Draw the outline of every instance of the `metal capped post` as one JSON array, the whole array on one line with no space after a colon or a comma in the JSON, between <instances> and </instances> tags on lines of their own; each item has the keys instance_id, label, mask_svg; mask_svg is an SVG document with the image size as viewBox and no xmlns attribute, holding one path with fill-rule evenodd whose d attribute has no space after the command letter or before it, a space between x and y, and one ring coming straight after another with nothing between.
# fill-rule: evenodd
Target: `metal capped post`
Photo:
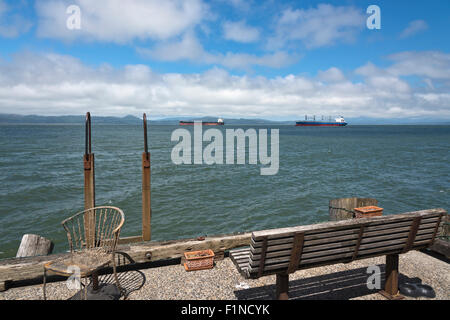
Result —
<instances>
[{"instance_id":1,"label":"metal capped post","mask_svg":"<svg viewBox=\"0 0 450 320\"><path fill-rule=\"evenodd\" d=\"M83 158L84 166L84 204L85 210L95 207L95 181L94 158L94 154L92 153L91 142L91 117L89 112L86 113L85 128L85 153ZM92 244L95 240L95 217L93 216L93 212L89 212L84 216L85 222L85 232L86 240L88 244Z\"/></svg>"},{"instance_id":2,"label":"metal capped post","mask_svg":"<svg viewBox=\"0 0 450 320\"><path fill-rule=\"evenodd\" d=\"M147 122L146 115L144 112L143 117L144 139L144 151L142 154L142 239L145 241L150 241L151 239L151 178L150 157L150 153L148 152L147 129Z\"/></svg>"}]
</instances>

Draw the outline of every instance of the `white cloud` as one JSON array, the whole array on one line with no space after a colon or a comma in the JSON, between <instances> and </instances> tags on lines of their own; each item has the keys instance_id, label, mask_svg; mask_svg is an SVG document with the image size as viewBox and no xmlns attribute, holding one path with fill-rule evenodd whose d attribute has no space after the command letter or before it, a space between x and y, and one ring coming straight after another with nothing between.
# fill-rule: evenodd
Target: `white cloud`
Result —
<instances>
[{"instance_id":1,"label":"white cloud","mask_svg":"<svg viewBox=\"0 0 450 320\"><path fill-rule=\"evenodd\" d=\"M125 43L137 39L167 39L181 34L201 22L208 14L208 7L200 0L183 1L179 0L129 0L125 2L120 0L69 0L51 0L47 1L37 1L36 6L38 18L38 27L37 31L39 36L67 40L79 39L89 41L94 40L119 43ZM66 26L66 21L69 16L66 12L66 8L73 4L79 6L81 11L81 30L69 30Z\"/></svg>"},{"instance_id":2,"label":"white cloud","mask_svg":"<svg viewBox=\"0 0 450 320\"><path fill-rule=\"evenodd\" d=\"M287 9L283 11L276 23L276 31L274 36L269 39L268 46L270 48L283 46L292 41L300 41L308 48L313 48L332 45L339 41L349 42L354 40L359 31L363 30L365 23L365 17L362 11L353 7L335 6L327 4L319 4L317 8L303 9Z\"/></svg>"},{"instance_id":3,"label":"white cloud","mask_svg":"<svg viewBox=\"0 0 450 320\"><path fill-rule=\"evenodd\" d=\"M153 48L138 48L137 51L143 56L162 61L177 61L184 60L199 64L210 65L219 65L233 69L250 70L252 66L262 66L274 68L278 68L286 66L298 61L299 56L295 55L290 55L282 51L278 51L273 53L258 55L243 53L238 53L228 52L224 54L220 53L211 53L206 51L192 32L187 32L180 41L172 41L160 43Z\"/></svg>"},{"instance_id":4,"label":"white cloud","mask_svg":"<svg viewBox=\"0 0 450 320\"><path fill-rule=\"evenodd\" d=\"M244 43L249 43L258 41L260 37L260 33L258 29L254 27L247 25L245 21L241 21L235 22L228 21L223 24L224 39L231 40Z\"/></svg>"},{"instance_id":5,"label":"white cloud","mask_svg":"<svg viewBox=\"0 0 450 320\"><path fill-rule=\"evenodd\" d=\"M332 67L327 70L323 71L319 71L317 76L319 80L327 82L337 82L344 81L345 77L341 70L335 67Z\"/></svg>"},{"instance_id":6,"label":"white cloud","mask_svg":"<svg viewBox=\"0 0 450 320\"><path fill-rule=\"evenodd\" d=\"M445 79L450 80L450 54L444 53L437 51L407 51L391 55L387 58L395 62L389 69L387 70L395 75L401 75L405 76L409 75L413 75L435 79Z\"/></svg>"},{"instance_id":7,"label":"white cloud","mask_svg":"<svg viewBox=\"0 0 450 320\"><path fill-rule=\"evenodd\" d=\"M400 37L401 38L406 38L414 35L420 32L428 29L428 27L427 23L423 20L413 20L415 21L411 21L407 27L401 32Z\"/></svg>"},{"instance_id":8,"label":"white cloud","mask_svg":"<svg viewBox=\"0 0 450 320\"><path fill-rule=\"evenodd\" d=\"M218 115L225 117L255 117L296 119L305 114L341 114L347 117L393 117L432 116L450 119L450 104L449 85L444 83L434 88L421 86L414 87L400 77L406 72L395 69L397 62L393 59L393 66L381 69L370 63L357 70L364 80L356 83L347 77L338 68L331 68L314 77L291 75L268 78L260 76L236 76L216 67L206 72L197 74L157 74L145 65L131 65L120 68L103 65L95 68L85 65L76 58L54 54L41 54L23 53L0 65L0 113L40 114L84 114L87 110L96 115L119 115L132 114L139 115L146 111L151 117L189 115L193 116ZM422 60L424 64L433 65L433 56L428 61Z\"/></svg>"}]
</instances>

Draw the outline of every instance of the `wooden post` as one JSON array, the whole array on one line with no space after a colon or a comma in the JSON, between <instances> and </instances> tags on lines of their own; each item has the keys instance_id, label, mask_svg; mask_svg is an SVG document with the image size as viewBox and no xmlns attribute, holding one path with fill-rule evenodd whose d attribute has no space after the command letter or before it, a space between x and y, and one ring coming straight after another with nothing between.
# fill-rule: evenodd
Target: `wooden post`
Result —
<instances>
[{"instance_id":1,"label":"wooden post","mask_svg":"<svg viewBox=\"0 0 450 320\"><path fill-rule=\"evenodd\" d=\"M16 255L16 258L25 257L38 256L43 255L47 255L52 253L54 245L52 241L38 235L32 234L26 234L22 236L22 240Z\"/></svg>"},{"instance_id":2,"label":"wooden post","mask_svg":"<svg viewBox=\"0 0 450 320\"><path fill-rule=\"evenodd\" d=\"M350 198L333 199L329 201L329 213L330 221L335 221L349 219L353 219L353 212L350 212L355 208L365 206L372 206L370 205L377 206L378 204L378 200L371 198L361 198L354 197Z\"/></svg>"},{"instance_id":3,"label":"wooden post","mask_svg":"<svg viewBox=\"0 0 450 320\"><path fill-rule=\"evenodd\" d=\"M142 154L142 241L151 241L151 166L150 153L148 152L147 133L147 124L146 115L144 112L143 116L144 136L144 151Z\"/></svg>"},{"instance_id":4,"label":"wooden post","mask_svg":"<svg viewBox=\"0 0 450 320\"><path fill-rule=\"evenodd\" d=\"M84 167L84 206L85 210L95 207L95 180L94 159L94 155L91 151L91 121L90 114L91 113L87 112L86 117L86 124L85 142ZM90 211L85 214L84 220L85 230L85 238L87 243L87 247L94 247L95 241L95 220L94 211Z\"/></svg>"},{"instance_id":5,"label":"wooden post","mask_svg":"<svg viewBox=\"0 0 450 320\"><path fill-rule=\"evenodd\" d=\"M394 299L394 300L403 299L404 297L399 294L398 285L398 278L399 270L398 272L399 258L399 254L391 254L386 256L385 282L385 286L384 290L380 291L380 294L391 300Z\"/></svg>"},{"instance_id":6,"label":"wooden post","mask_svg":"<svg viewBox=\"0 0 450 320\"><path fill-rule=\"evenodd\" d=\"M281 300L288 300L289 298L288 294L289 288L289 274L285 273L281 274L280 272L280 274L276 274L276 299Z\"/></svg>"},{"instance_id":7,"label":"wooden post","mask_svg":"<svg viewBox=\"0 0 450 320\"><path fill-rule=\"evenodd\" d=\"M143 152L142 157L142 237L144 241L151 241L151 192L150 181L151 177L150 160L150 153Z\"/></svg>"}]
</instances>

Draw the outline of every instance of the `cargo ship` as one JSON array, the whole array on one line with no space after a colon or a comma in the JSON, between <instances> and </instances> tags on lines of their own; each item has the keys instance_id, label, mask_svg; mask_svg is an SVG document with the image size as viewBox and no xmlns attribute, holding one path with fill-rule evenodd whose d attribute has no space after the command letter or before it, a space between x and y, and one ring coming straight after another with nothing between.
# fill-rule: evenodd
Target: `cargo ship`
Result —
<instances>
[{"instance_id":1,"label":"cargo ship","mask_svg":"<svg viewBox=\"0 0 450 320\"><path fill-rule=\"evenodd\" d=\"M202 123L202 125L224 125L224 120L220 118L216 121L218 122L209 122L197 121ZM179 121L179 125L194 125L195 121Z\"/></svg>"},{"instance_id":2,"label":"cargo ship","mask_svg":"<svg viewBox=\"0 0 450 320\"><path fill-rule=\"evenodd\" d=\"M296 121L296 126L342 126L346 126L347 124L342 116L339 117L334 120L333 122L330 116L328 121L325 121L322 116L322 120L320 121L315 120L315 115L312 120L309 120L307 116L305 116L305 120L303 121Z\"/></svg>"}]
</instances>

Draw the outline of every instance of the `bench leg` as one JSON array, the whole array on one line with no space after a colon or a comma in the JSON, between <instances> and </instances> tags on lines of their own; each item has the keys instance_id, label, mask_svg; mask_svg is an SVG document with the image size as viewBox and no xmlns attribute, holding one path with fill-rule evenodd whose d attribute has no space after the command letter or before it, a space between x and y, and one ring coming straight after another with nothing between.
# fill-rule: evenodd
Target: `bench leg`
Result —
<instances>
[{"instance_id":1,"label":"bench leg","mask_svg":"<svg viewBox=\"0 0 450 320\"><path fill-rule=\"evenodd\" d=\"M279 300L288 300L289 278L289 274L276 274L276 298Z\"/></svg>"},{"instance_id":2,"label":"bench leg","mask_svg":"<svg viewBox=\"0 0 450 320\"><path fill-rule=\"evenodd\" d=\"M397 254L386 255L385 281L385 286L384 290L380 291L383 296L391 300L396 300L405 298L399 294L398 285L398 275L399 255Z\"/></svg>"}]
</instances>

